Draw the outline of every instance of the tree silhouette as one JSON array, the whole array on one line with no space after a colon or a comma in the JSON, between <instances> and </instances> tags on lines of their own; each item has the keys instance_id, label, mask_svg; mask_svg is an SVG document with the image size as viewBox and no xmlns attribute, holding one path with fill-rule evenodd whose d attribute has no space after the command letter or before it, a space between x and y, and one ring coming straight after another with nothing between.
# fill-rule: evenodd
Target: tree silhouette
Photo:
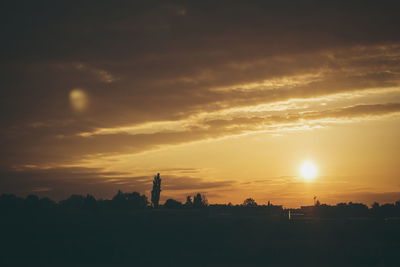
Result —
<instances>
[{"instance_id":1,"label":"tree silhouette","mask_svg":"<svg viewBox=\"0 0 400 267\"><path fill-rule=\"evenodd\" d=\"M112 206L116 209L122 210L131 209L137 209L144 208L147 206L148 202L147 197L137 192L127 193L123 193L123 192L119 190L117 194L113 197L112 202Z\"/></svg>"},{"instance_id":2,"label":"tree silhouette","mask_svg":"<svg viewBox=\"0 0 400 267\"><path fill-rule=\"evenodd\" d=\"M372 205L372 209L379 209L380 206L378 202L374 202Z\"/></svg>"},{"instance_id":3,"label":"tree silhouette","mask_svg":"<svg viewBox=\"0 0 400 267\"><path fill-rule=\"evenodd\" d=\"M39 197L31 194L32 195L28 195L24 201L26 203L24 203L26 207L27 208L31 210L39 208Z\"/></svg>"},{"instance_id":4,"label":"tree silhouette","mask_svg":"<svg viewBox=\"0 0 400 267\"><path fill-rule=\"evenodd\" d=\"M158 208L159 204L161 188L161 180L160 175L158 172L156 176L154 176L153 184L153 188L151 192L151 201L154 208Z\"/></svg>"},{"instance_id":5,"label":"tree silhouette","mask_svg":"<svg viewBox=\"0 0 400 267\"><path fill-rule=\"evenodd\" d=\"M194 197L193 202L193 207L198 208L206 207L208 204L208 202L205 196L200 194L201 193L197 193Z\"/></svg>"},{"instance_id":6,"label":"tree silhouette","mask_svg":"<svg viewBox=\"0 0 400 267\"><path fill-rule=\"evenodd\" d=\"M117 194L113 197L112 201L112 205L114 208L118 208L119 209L123 208L125 201L126 200L125 197L124 193L120 190L118 190Z\"/></svg>"},{"instance_id":7,"label":"tree silhouette","mask_svg":"<svg viewBox=\"0 0 400 267\"><path fill-rule=\"evenodd\" d=\"M56 202L55 202L52 200L46 197L39 200L39 205L41 209L46 210L50 210L56 208L57 206Z\"/></svg>"},{"instance_id":8,"label":"tree silhouette","mask_svg":"<svg viewBox=\"0 0 400 267\"><path fill-rule=\"evenodd\" d=\"M144 208L147 206L148 202L147 197L144 195L142 195L137 192L133 192L131 193L125 193L129 209L130 208L136 209L140 208Z\"/></svg>"},{"instance_id":9,"label":"tree silhouette","mask_svg":"<svg viewBox=\"0 0 400 267\"><path fill-rule=\"evenodd\" d=\"M84 200L83 207L84 210L91 211L97 211L98 207L98 204L94 196L87 194L87 195Z\"/></svg>"},{"instance_id":10,"label":"tree silhouette","mask_svg":"<svg viewBox=\"0 0 400 267\"><path fill-rule=\"evenodd\" d=\"M59 202L60 203L60 207L66 210L73 211L81 210L83 208L85 197L81 195L73 194L68 198Z\"/></svg>"},{"instance_id":11,"label":"tree silhouette","mask_svg":"<svg viewBox=\"0 0 400 267\"><path fill-rule=\"evenodd\" d=\"M173 209L181 208L182 207L182 203L176 200L172 199L167 199L165 203L164 204L164 208L168 208Z\"/></svg>"},{"instance_id":12,"label":"tree silhouette","mask_svg":"<svg viewBox=\"0 0 400 267\"><path fill-rule=\"evenodd\" d=\"M191 196L187 196L185 204L186 207L192 207L193 205L192 197Z\"/></svg>"},{"instance_id":13,"label":"tree silhouette","mask_svg":"<svg viewBox=\"0 0 400 267\"><path fill-rule=\"evenodd\" d=\"M2 194L0 197L0 210L3 211L13 211L17 209L23 205L23 199L20 198L13 194Z\"/></svg>"},{"instance_id":14,"label":"tree silhouette","mask_svg":"<svg viewBox=\"0 0 400 267\"><path fill-rule=\"evenodd\" d=\"M248 198L244 200L243 205L243 206L250 207L256 207L257 205L256 201L252 198Z\"/></svg>"}]
</instances>

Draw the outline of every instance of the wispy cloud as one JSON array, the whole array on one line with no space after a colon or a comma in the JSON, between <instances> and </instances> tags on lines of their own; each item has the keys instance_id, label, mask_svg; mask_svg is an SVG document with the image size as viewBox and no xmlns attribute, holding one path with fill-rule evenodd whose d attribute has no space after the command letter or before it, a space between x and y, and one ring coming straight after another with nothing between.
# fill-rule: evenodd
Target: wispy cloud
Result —
<instances>
[{"instance_id":1,"label":"wispy cloud","mask_svg":"<svg viewBox=\"0 0 400 267\"><path fill-rule=\"evenodd\" d=\"M132 155L172 146L264 132L274 135L331 127L344 123L389 119L398 120L400 97L400 50L398 29L400 23L395 0L381 5L369 0L362 5L354 3L299 1L295 13L287 8L287 3L212 1L197 3L148 2L139 5L135 2L101 5L59 2L60 8L49 8L45 2L27 5L22 13L17 3L7 3L3 9L14 16L3 16L6 21L0 46L5 53L0 65L2 71L0 107L2 113L0 139L2 150L0 157L0 168L7 169L30 165L34 169L78 166L85 167L89 160L121 155ZM70 105L69 96L74 88L83 88L87 105L78 112ZM169 175L199 177L200 173L178 164L182 169L163 170ZM92 170L97 176L79 175L89 180L107 177L101 168ZM111 174L109 182L128 185L121 175ZM54 188L53 184L35 185L30 188ZM39 19L37 23L31 23L32 14ZM69 175L74 175L69 168L62 170ZM65 176L60 172L53 175ZM196 186L199 180L192 180ZM145 185L138 183L140 189Z\"/></svg>"}]
</instances>

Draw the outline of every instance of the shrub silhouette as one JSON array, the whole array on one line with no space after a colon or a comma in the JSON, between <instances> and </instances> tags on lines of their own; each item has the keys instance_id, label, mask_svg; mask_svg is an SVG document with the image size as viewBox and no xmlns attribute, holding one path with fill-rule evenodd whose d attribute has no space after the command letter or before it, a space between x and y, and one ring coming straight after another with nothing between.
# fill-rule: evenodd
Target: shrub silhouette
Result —
<instances>
[{"instance_id":1,"label":"shrub silhouette","mask_svg":"<svg viewBox=\"0 0 400 267\"><path fill-rule=\"evenodd\" d=\"M60 201L60 203L59 203L61 208L72 211L80 210L83 208L84 204L85 197L81 195L77 195L75 194L73 195L72 195L68 198L64 200Z\"/></svg>"},{"instance_id":2,"label":"shrub silhouette","mask_svg":"<svg viewBox=\"0 0 400 267\"><path fill-rule=\"evenodd\" d=\"M187 196L186 201L184 205L185 205L185 207L191 208L193 205L192 197L191 196Z\"/></svg>"},{"instance_id":3,"label":"shrub silhouette","mask_svg":"<svg viewBox=\"0 0 400 267\"><path fill-rule=\"evenodd\" d=\"M165 207L163 208L173 209L177 209L182 207L183 206L182 203L176 200L172 199L167 199L163 206Z\"/></svg>"},{"instance_id":4,"label":"shrub silhouette","mask_svg":"<svg viewBox=\"0 0 400 267\"><path fill-rule=\"evenodd\" d=\"M39 208L39 197L35 195L28 195L24 201L24 204L27 209L34 210Z\"/></svg>"},{"instance_id":5,"label":"shrub silhouette","mask_svg":"<svg viewBox=\"0 0 400 267\"><path fill-rule=\"evenodd\" d=\"M252 198L249 198L245 199L242 205L246 207L256 207L257 205L256 201Z\"/></svg>"},{"instance_id":6,"label":"shrub silhouette","mask_svg":"<svg viewBox=\"0 0 400 267\"><path fill-rule=\"evenodd\" d=\"M56 208L57 207L57 203L50 199L46 197L39 200L39 208L45 210L51 210Z\"/></svg>"},{"instance_id":7,"label":"shrub silhouette","mask_svg":"<svg viewBox=\"0 0 400 267\"><path fill-rule=\"evenodd\" d=\"M148 201L146 196L141 194L137 192L127 193L123 193L123 192L119 190L117 194L113 197L112 202L112 206L116 209L124 209L122 210L131 209L137 209L144 208L148 205Z\"/></svg>"},{"instance_id":8,"label":"shrub silhouette","mask_svg":"<svg viewBox=\"0 0 400 267\"><path fill-rule=\"evenodd\" d=\"M194 196L193 201L193 207L196 208L202 208L208 206L208 202L205 196L206 195L203 195L199 193L198 193Z\"/></svg>"},{"instance_id":9,"label":"shrub silhouette","mask_svg":"<svg viewBox=\"0 0 400 267\"><path fill-rule=\"evenodd\" d=\"M98 204L94 196L87 194L88 195L84 198L83 207L81 207L85 210L90 211L97 211L98 209Z\"/></svg>"},{"instance_id":10,"label":"shrub silhouette","mask_svg":"<svg viewBox=\"0 0 400 267\"><path fill-rule=\"evenodd\" d=\"M23 200L15 195L13 194L2 194L0 197L0 206L1 210L6 211L12 211L17 209L23 206Z\"/></svg>"}]
</instances>

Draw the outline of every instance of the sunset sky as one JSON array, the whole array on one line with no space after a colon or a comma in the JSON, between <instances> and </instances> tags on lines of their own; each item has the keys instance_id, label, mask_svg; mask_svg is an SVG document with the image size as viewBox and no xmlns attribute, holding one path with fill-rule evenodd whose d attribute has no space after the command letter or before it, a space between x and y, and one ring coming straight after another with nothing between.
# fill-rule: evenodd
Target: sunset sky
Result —
<instances>
[{"instance_id":1,"label":"sunset sky","mask_svg":"<svg viewBox=\"0 0 400 267\"><path fill-rule=\"evenodd\" d=\"M127 192L136 191L149 195L153 175L160 171L163 181L161 199L174 198L183 202L187 195L200 192L206 195L210 203L241 203L246 197L253 197L260 205L269 201L289 207L312 204L314 195L323 203L334 204L340 202L392 202L400 199L400 23L398 1L213 1L17 1L2 5L1 12L0 147L0 193L13 193L23 196L31 193L59 200L74 194L92 194L98 198L110 198L120 189ZM317 167L317 176L309 181L300 175L301 164L308 161Z\"/></svg>"}]
</instances>

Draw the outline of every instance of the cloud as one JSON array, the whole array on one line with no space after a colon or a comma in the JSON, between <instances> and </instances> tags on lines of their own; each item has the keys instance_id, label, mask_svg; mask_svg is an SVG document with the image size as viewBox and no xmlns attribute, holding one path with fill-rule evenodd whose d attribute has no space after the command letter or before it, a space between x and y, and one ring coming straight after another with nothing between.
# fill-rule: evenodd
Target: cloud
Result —
<instances>
[{"instance_id":1,"label":"cloud","mask_svg":"<svg viewBox=\"0 0 400 267\"><path fill-rule=\"evenodd\" d=\"M199 4L154 3L150 4L126 3L119 5L79 5L79 9L74 5L62 1L58 4L47 3L47 7L26 6L25 14L16 12L13 17L7 16L9 41L2 44L8 58L2 66L9 73L1 86L6 89L2 101L3 110L12 111L12 118L5 119L9 125L49 119L63 120L72 116L68 111L65 96L72 88L79 87L86 88L95 99L90 111L78 120L89 120L98 127L115 126L161 120L173 120L205 110L215 110L237 105L248 105L282 100L294 97L310 97L342 91L363 89L378 86L398 85L398 38L395 30L399 19L390 8L393 3L388 3L384 6L370 2L361 4L355 9L353 4L328 4L299 2L295 14L282 4L244 3L223 2L231 8L209 1ZM215 92L213 89L222 87L237 88L253 83L262 87L265 80L318 73L325 69L332 73L321 81L295 90L271 91L258 88L257 92ZM32 15L34 8L41 11L39 18L43 21L37 25L30 25L27 14ZM371 73L393 73L385 78L365 74ZM177 16L176 10L187 10L187 16ZM9 10L18 10L18 6L10 4ZM30 97L26 100L19 97L28 93ZM290 82L285 88L293 86Z\"/></svg>"},{"instance_id":2,"label":"cloud","mask_svg":"<svg viewBox=\"0 0 400 267\"><path fill-rule=\"evenodd\" d=\"M93 75L100 81L106 83L111 83L115 81L116 79L111 73L105 70L101 69L93 68L87 65L80 63L76 64L74 64L74 66L77 70L89 73L89 74Z\"/></svg>"},{"instance_id":3,"label":"cloud","mask_svg":"<svg viewBox=\"0 0 400 267\"><path fill-rule=\"evenodd\" d=\"M358 118L360 119L372 117L378 117L400 112L400 103L385 103L387 104L364 105L358 105L331 110L314 111L310 111L297 114L289 114L282 116L271 116L267 115L264 117L238 117L226 120L222 119L205 121L205 124L213 128L229 128L230 126L239 127L244 127L246 129L251 129L251 126L256 126L271 125L283 123L287 124L301 122L325 119L347 119Z\"/></svg>"},{"instance_id":4,"label":"cloud","mask_svg":"<svg viewBox=\"0 0 400 267\"><path fill-rule=\"evenodd\" d=\"M398 113L400 98L400 51L398 30L400 23L397 1L387 1L383 4L376 1L327 2L315 1L280 2L206 1L196 2L164 1L135 1L83 3L63 1L26 2L23 7L9 1L0 12L4 20L0 48L4 55L0 64L2 76L0 98L1 125L0 142L2 149L0 168L7 168L29 164L41 167L58 167L83 161L86 157L137 153L165 146L262 131L278 132L284 130L330 126L334 123L377 118ZM75 88L82 88L90 101L83 112L75 112L70 105L70 92ZM328 106L317 107L318 101L323 101ZM392 89L391 99L383 97ZM49 185L36 188L53 188Z\"/></svg>"},{"instance_id":5,"label":"cloud","mask_svg":"<svg viewBox=\"0 0 400 267\"><path fill-rule=\"evenodd\" d=\"M233 184L235 182L231 181L206 181L204 178L185 177L168 176L164 176L165 186L164 185L165 190L192 190L190 191L197 190L202 190L220 188L225 188ZM210 178L207 179L210 180Z\"/></svg>"},{"instance_id":6,"label":"cloud","mask_svg":"<svg viewBox=\"0 0 400 267\"><path fill-rule=\"evenodd\" d=\"M335 109L331 109L316 111L307 111L300 113L286 113L279 115L264 114L251 117L235 117L228 119L215 119L194 121L192 126L182 130L132 134L125 132L112 131L108 134L78 135L59 137L41 137L41 131L37 132L35 143L31 144L29 139L25 142L21 142L19 137L4 145L4 150L15 165L28 164L45 164L49 166L59 166L64 164L81 162L89 156L95 155L99 158L104 155L132 154L155 149L168 145L174 145L235 135L260 131L268 131L272 133L278 133L292 129L296 130L331 126L333 124L372 119L399 113L400 109L400 103L385 103L387 104L357 105ZM30 137L35 136L30 132Z\"/></svg>"},{"instance_id":7,"label":"cloud","mask_svg":"<svg viewBox=\"0 0 400 267\"><path fill-rule=\"evenodd\" d=\"M100 197L109 196L117 191L119 186L114 182L106 182L114 176L119 177L125 173L110 172L106 172L100 169L92 168L64 167L66 168L41 169L33 168L17 169L2 169L0 175L0 183L2 188L2 192L9 193L14 193L20 195L25 195L32 193L43 195L54 198L58 200L67 197L71 194L84 194L89 193L94 194ZM143 177L126 178L137 191L142 191L148 183L143 181Z\"/></svg>"}]
</instances>

